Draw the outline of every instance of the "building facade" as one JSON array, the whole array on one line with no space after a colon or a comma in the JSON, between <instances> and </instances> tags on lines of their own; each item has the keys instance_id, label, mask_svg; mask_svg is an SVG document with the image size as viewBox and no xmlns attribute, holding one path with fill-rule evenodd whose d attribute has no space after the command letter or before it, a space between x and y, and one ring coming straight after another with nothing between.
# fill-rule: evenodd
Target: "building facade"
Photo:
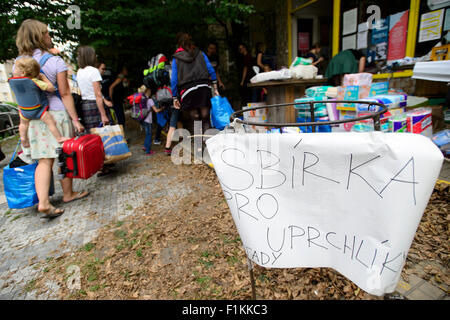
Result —
<instances>
[{"instance_id":1,"label":"building facade","mask_svg":"<svg viewBox=\"0 0 450 320\"><path fill-rule=\"evenodd\" d=\"M8 77L9 79L12 75L13 60L8 60L4 63L0 64L0 101L3 102L12 102L16 103L16 100L14 95L11 90L8 81Z\"/></svg>"}]
</instances>

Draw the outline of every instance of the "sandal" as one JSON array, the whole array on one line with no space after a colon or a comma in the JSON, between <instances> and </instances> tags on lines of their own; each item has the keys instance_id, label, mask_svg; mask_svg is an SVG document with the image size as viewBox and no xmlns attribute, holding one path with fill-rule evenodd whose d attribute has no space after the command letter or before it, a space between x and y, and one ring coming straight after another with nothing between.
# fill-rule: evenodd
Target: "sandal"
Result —
<instances>
[{"instance_id":1,"label":"sandal","mask_svg":"<svg viewBox=\"0 0 450 320\"><path fill-rule=\"evenodd\" d=\"M113 169L110 167L103 167L103 168L97 175L97 177L100 177L105 176L112 173L116 173L118 171L114 169Z\"/></svg>"},{"instance_id":2,"label":"sandal","mask_svg":"<svg viewBox=\"0 0 450 320\"><path fill-rule=\"evenodd\" d=\"M77 200L82 199L86 197L90 194L88 191L81 191L75 194L77 195L71 200L67 201L62 201L65 203L69 203Z\"/></svg>"},{"instance_id":3,"label":"sandal","mask_svg":"<svg viewBox=\"0 0 450 320\"><path fill-rule=\"evenodd\" d=\"M43 218L52 219L60 216L64 213L65 210L63 209L58 209L54 207L51 208L43 211L39 211L42 212L44 215L40 217ZM56 211L59 210L59 212Z\"/></svg>"}]
</instances>

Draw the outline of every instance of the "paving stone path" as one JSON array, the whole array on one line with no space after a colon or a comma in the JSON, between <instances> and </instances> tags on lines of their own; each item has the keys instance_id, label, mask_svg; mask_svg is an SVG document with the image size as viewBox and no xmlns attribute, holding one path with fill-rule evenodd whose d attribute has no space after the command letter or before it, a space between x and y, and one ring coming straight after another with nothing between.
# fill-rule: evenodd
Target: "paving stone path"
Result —
<instances>
[{"instance_id":1,"label":"paving stone path","mask_svg":"<svg viewBox=\"0 0 450 320\"><path fill-rule=\"evenodd\" d=\"M87 190L91 193L89 197L65 205L62 201L62 190L59 182L55 181L55 195L50 199L54 205L63 207L66 211L62 216L52 220L42 219L36 207L19 210L9 210L4 195L2 182L0 188L0 299L19 299L52 298L56 297L57 286L48 284L55 289L46 296L36 298L32 292L26 288L41 270L32 265L47 259L51 259L79 248L94 239L98 230L103 226L113 221L122 220L131 214L139 214L134 208L141 206L143 202L160 197L168 192L175 193L179 196L189 190L177 190L182 187L172 184L169 192L160 187L171 182L171 177L158 175L157 162L146 156L142 150L143 133L137 131L127 132L127 138L131 139L130 149L133 154L131 158L116 164L117 173L99 178L95 176L87 180L74 180L74 190ZM2 149L9 157L0 163L0 172L6 166L15 146L16 139L2 144ZM170 161L170 158L164 156L163 161Z\"/></svg>"}]
</instances>

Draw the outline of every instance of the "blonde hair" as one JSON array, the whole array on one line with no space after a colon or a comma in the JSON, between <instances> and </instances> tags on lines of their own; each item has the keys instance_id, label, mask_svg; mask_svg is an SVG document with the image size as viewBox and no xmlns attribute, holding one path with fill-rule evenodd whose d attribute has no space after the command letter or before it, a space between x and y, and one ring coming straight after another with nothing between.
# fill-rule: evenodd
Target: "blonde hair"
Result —
<instances>
[{"instance_id":1,"label":"blonde hair","mask_svg":"<svg viewBox=\"0 0 450 320\"><path fill-rule=\"evenodd\" d=\"M16 40L16 45L18 49L20 55L32 55L34 49L40 49L43 51L47 51L49 47L45 44L44 35L48 32L47 25L37 20L29 19L23 21L17 33Z\"/></svg>"},{"instance_id":2,"label":"blonde hair","mask_svg":"<svg viewBox=\"0 0 450 320\"><path fill-rule=\"evenodd\" d=\"M16 61L15 67L19 70L23 72L25 77L32 78L36 78L39 76L40 70L40 66L38 62L34 59L30 57L24 57Z\"/></svg>"},{"instance_id":3,"label":"blonde hair","mask_svg":"<svg viewBox=\"0 0 450 320\"><path fill-rule=\"evenodd\" d=\"M144 85L142 85L142 86L138 88L138 93L145 93L147 89L148 88Z\"/></svg>"}]
</instances>

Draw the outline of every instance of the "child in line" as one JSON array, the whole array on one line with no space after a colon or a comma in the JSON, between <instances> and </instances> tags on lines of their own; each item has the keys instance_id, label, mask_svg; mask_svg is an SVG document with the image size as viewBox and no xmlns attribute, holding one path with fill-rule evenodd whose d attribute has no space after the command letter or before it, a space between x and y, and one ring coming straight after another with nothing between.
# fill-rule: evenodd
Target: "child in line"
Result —
<instances>
[{"instance_id":1,"label":"child in line","mask_svg":"<svg viewBox=\"0 0 450 320\"><path fill-rule=\"evenodd\" d=\"M57 127L53 116L48 112L49 106L48 100L44 91L49 92L55 92L55 87L40 71L40 65L36 60L30 57L24 57L16 60L13 76L9 81L10 86L14 93L19 103L19 113L20 117L19 132L23 147L27 148L30 146L28 134L29 124L31 120L40 120L47 124L50 131L56 139L58 143L62 143L70 138L62 136Z\"/></svg>"},{"instance_id":2,"label":"child in line","mask_svg":"<svg viewBox=\"0 0 450 320\"><path fill-rule=\"evenodd\" d=\"M162 109L157 107L154 102L152 98L152 90L143 85L139 88L138 92L143 94L146 99L146 106L149 111L147 117L140 123L145 132L145 138L143 150L145 151L148 156L153 155L155 152L151 150L152 140L152 128L153 112L157 113L162 111Z\"/></svg>"}]
</instances>

